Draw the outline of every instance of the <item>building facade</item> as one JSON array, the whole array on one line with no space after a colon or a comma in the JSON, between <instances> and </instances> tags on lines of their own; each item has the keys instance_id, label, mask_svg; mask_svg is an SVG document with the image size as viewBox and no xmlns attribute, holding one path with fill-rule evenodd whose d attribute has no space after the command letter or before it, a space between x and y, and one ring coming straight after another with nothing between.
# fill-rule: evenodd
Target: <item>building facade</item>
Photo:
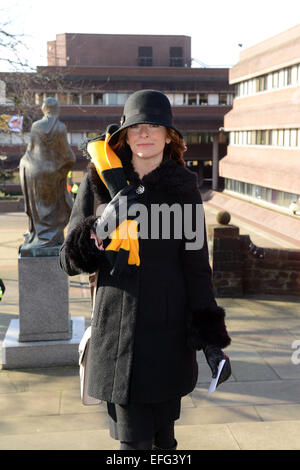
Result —
<instances>
[{"instance_id":1,"label":"building facade","mask_svg":"<svg viewBox=\"0 0 300 470\"><path fill-rule=\"evenodd\" d=\"M291 203L300 199L300 24L286 31L241 52L240 61L230 70L229 82L237 88L232 110L225 116L224 127L230 137L226 157L220 161L219 174L225 178L225 193L230 194L265 207L288 213Z\"/></svg>"},{"instance_id":2,"label":"building facade","mask_svg":"<svg viewBox=\"0 0 300 470\"><path fill-rule=\"evenodd\" d=\"M40 106L46 97L53 96L59 100L61 110L60 118L67 126L70 142L77 157L76 169L85 169L87 161L82 156L78 144L86 137L92 137L104 131L107 125L119 121L125 101L130 94L141 89L156 89L165 93L169 98L173 109L174 125L180 129L184 136L188 149L185 155L188 165L198 172L200 178L214 178L214 187L218 186L218 161L226 155L227 137L222 130L224 123L224 115L231 110L235 87L228 82L228 69L220 68L191 68L191 37L183 36L63 34L47 44L48 66L37 68L37 73L29 76L31 95L31 112L35 119L41 116ZM15 143L20 137L13 134L0 134L0 152L9 156L7 163L14 166L22 155L22 143ZM11 82L16 79L13 73L0 78L6 82L8 98L10 96ZM24 140L28 139L29 127L24 119Z\"/></svg>"}]
</instances>

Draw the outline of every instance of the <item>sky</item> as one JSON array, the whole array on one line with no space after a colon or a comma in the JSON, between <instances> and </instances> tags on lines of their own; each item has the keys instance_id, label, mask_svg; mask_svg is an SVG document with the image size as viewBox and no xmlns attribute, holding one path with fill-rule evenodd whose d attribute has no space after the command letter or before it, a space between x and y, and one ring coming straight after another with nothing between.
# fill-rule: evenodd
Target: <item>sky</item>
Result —
<instances>
[{"instance_id":1,"label":"sky","mask_svg":"<svg viewBox=\"0 0 300 470\"><path fill-rule=\"evenodd\" d=\"M190 0L111 0L91 0L87 2L72 0L51 0L47 1L35 0L10 0L0 0L0 27L12 33L23 35L22 40L26 48L22 49L22 54L32 66L47 65L47 41L54 40L57 33L132 34L186 35L191 37L193 66L218 66L231 67L238 62L241 50L267 39L300 23L300 2L296 0L275 1L271 0L208 0L204 1ZM8 66L0 62L0 71L8 70Z\"/></svg>"}]
</instances>

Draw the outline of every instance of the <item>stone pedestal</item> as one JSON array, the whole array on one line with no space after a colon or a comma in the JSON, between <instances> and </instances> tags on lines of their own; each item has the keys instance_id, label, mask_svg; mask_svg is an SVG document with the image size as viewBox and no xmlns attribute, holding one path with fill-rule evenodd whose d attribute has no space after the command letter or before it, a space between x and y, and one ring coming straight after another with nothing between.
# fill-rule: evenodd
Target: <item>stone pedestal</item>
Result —
<instances>
[{"instance_id":1,"label":"stone pedestal","mask_svg":"<svg viewBox=\"0 0 300 470\"><path fill-rule=\"evenodd\" d=\"M69 314L69 283L67 275L60 268L58 257L19 257L19 318L20 322L19 341L30 341L59 340L69 340L71 337L71 332Z\"/></svg>"},{"instance_id":2,"label":"stone pedestal","mask_svg":"<svg viewBox=\"0 0 300 470\"><path fill-rule=\"evenodd\" d=\"M74 366L78 365L78 347L85 330L85 321L84 317L71 317L72 332L72 336L70 340L64 340L21 342L19 340L19 320L15 319L11 320L9 327L2 345L2 369L9 369L36 368L72 365Z\"/></svg>"},{"instance_id":3,"label":"stone pedestal","mask_svg":"<svg viewBox=\"0 0 300 470\"><path fill-rule=\"evenodd\" d=\"M19 318L11 321L2 345L2 365L3 369L45 367L68 365L78 365L78 347L85 330L85 317L69 317L69 283L67 275L60 269L59 257L19 257Z\"/></svg>"}]
</instances>

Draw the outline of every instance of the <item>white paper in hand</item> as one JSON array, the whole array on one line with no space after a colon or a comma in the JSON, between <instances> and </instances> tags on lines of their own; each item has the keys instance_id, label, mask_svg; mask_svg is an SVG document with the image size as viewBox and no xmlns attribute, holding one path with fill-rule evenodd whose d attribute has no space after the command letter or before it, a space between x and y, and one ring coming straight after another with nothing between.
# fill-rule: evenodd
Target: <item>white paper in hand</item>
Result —
<instances>
[{"instance_id":1,"label":"white paper in hand","mask_svg":"<svg viewBox=\"0 0 300 470\"><path fill-rule=\"evenodd\" d=\"M223 367L226 361L224 358L223 360L221 360L218 366L218 368L217 377L212 379L208 390L208 393L211 393L215 391L220 375Z\"/></svg>"}]
</instances>

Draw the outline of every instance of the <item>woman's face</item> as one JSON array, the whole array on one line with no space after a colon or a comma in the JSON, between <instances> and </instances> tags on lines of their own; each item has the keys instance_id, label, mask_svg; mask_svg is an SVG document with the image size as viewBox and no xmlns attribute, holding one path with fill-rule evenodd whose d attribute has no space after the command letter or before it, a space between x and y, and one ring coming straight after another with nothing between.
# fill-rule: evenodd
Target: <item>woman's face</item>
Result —
<instances>
[{"instance_id":1,"label":"woman's face","mask_svg":"<svg viewBox=\"0 0 300 470\"><path fill-rule=\"evenodd\" d=\"M166 144L170 143L170 139L167 135L167 129L163 126L151 124L135 124L137 125L130 126L127 131L126 142L130 147L134 158L147 159L155 159L163 156L163 152Z\"/></svg>"}]
</instances>

